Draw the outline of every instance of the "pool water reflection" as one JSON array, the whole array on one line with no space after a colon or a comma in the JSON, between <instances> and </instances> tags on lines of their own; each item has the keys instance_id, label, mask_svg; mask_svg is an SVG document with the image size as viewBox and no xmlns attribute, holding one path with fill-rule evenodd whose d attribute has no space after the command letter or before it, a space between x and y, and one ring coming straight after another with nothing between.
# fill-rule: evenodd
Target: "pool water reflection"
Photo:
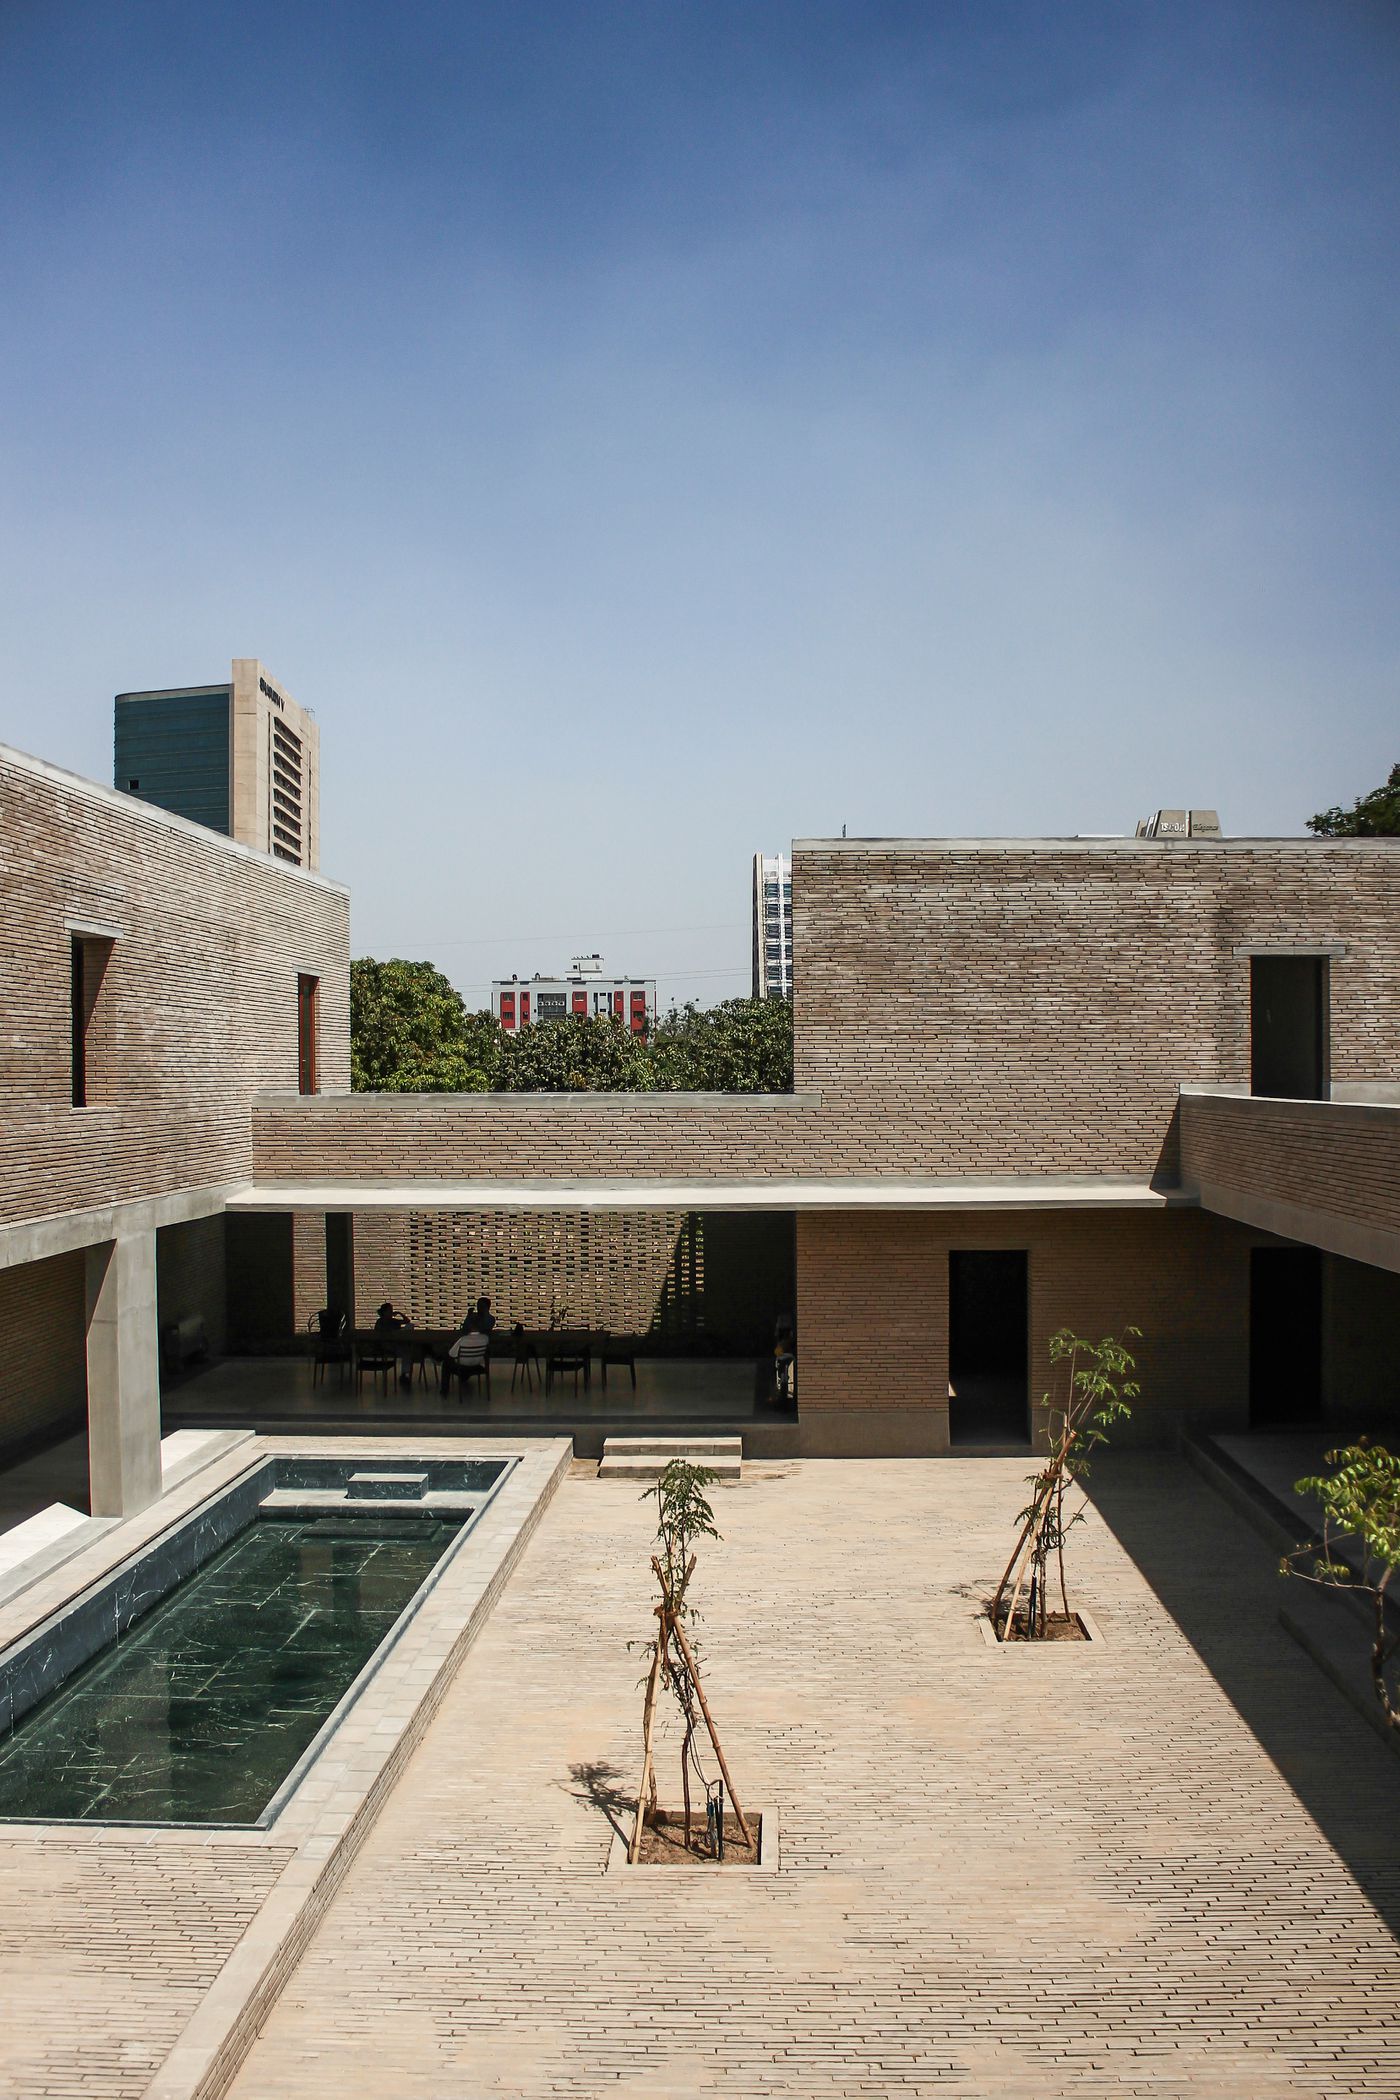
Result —
<instances>
[{"instance_id":1,"label":"pool water reflection","mask_svg":"<svg viewBox=\"0 0 1400 2100\"><path fill-rule=\"evenodd\" d=\"M263 1515L24 1717L0 1747L0 1819L252 1825L462 1528L468 1516L346 1514L291 1518Z\"/></svg>"}]
</instances>

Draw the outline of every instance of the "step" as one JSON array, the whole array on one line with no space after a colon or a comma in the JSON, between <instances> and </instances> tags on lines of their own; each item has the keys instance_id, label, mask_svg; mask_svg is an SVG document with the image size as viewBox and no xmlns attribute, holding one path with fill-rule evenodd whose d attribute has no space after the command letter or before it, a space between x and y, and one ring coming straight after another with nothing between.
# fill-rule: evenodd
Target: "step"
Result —
<instances>
[{"instance_id":1,"label":"step","mask_svg":"<svg viewBox=\"0 0 1400 2100\"><path fill-rule=\"evenodd\" d=\"M604 1442L604 1457L657 1457L663 1464L674 1458L742 1457L742 1436L695 1436L687 1437L628 1437L608 1436Z\"/></svg>"},{"instance_id":2,"label":"step","mask_svg":"<svg viewBox=\"0 0 1400 2100\"><path fill-rule=\"evenodd\" d=\"M694 1439L651 1439L606 1437L597 1477L654 1482L671 1462L680 1459L708 1469L723 1483L739 1482L742 1474L742 1438L698 1437Z\"/></svg>"},{"instance_id":3,"label":"step","mask_svg":"<svg viewBox=\"0 0 1400 2100\"><path fill-rule=\"evenodd\" d=\"M428 1486L427 1472L360 1471L349 1474L346 1491L350 1499L418 1500L422 1498Z\"/></svg>"}]
</instances>

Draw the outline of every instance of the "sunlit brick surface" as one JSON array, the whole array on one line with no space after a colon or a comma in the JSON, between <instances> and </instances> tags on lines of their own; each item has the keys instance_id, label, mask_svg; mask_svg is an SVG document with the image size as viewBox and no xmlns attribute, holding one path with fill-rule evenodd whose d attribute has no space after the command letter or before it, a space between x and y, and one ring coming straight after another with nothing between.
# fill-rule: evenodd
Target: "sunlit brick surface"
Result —
<instances>
[{"instance_id":1,"label":"sunlit brick surface","mask_svg":"<svg viewBox=\"0 0 1400 2100\"><path fill-rule=\"evenodd\" d=\"M706 1549L699 1585L714 1702L746 1801L781 1809L781 1868L774 1876L635 1881L602 1871L611 1832L601 1802L635 1783L641 1664L626 1646L647 1627L648 1509L627 1486L575 1479L559 1496L234 2085L239 2100L332 2094L845 2096L932 2091L1038 2100L1067 2096L1327 2096L1400 2090L1395 1945L1385 1920L1400 1910L1399 1765L1279 1628L1272 1554L1174 1459L1121 1457L1100 1470L1103 1510L1076 1544L1082 1593L1106 1633L1105 1645L1002 1655L982 1646L967 1601L1003 1556L1025 1469L1016 1461L809 1463L771 1470L718 1500L725 1545Z\"/></svg>"}]
</instances>

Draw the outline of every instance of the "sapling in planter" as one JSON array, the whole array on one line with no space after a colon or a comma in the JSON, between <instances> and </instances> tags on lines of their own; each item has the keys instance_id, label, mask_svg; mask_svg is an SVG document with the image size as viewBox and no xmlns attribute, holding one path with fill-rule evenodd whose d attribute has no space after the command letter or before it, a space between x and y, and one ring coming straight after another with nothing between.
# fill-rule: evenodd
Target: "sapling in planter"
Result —
<instances>
[{"instance_id":1,"label":"sapling in planter","mask_svg":"<svg viewBox=\"0 0 1400 2100\"><path fill-rule=\"evenodd\" d=\"M694 1637L694 1612L688 1592L696 1564L695 1540L720 1538L705 1491L718 1477L712 1470L674 1459L643 1499L655 1496L658 1506L657 1550L650 1562L661 1592L655 1608L657 1635L647 1646L650 1659L644 1702L643 1762L628 1860L636 1865L648 1812L656 1814L655 1744L658 1694L663 1688L674 1701L682 1726L680 1753L685 1853L690 1854L692 1834L692 1773L705 1789L705 1775L697 1753L697 1731L704 1726L745 1845L753 1852L753 1839L737 1798L700 1677Z\"/></svg>"},{"instance_id":2,"label":"sapling in planter","mask_svg":"<svg viewBox=\"0 0 1400 2100\"><path fill-rule=\"evenodd\" d=\"M1095 1345L1063 1328L1049 1339L1051 1366L1065 1365L1066 1388L1062 1404L1049 1392L1041 1399L1047 1418L1049 1458L1032 1480L1032 1499L1018 1517L1019 1535L988 1612L994 1630L1001 1641L1050 1638L1074 1625L1067 1594L1064 1553L1069 1532L1083 1520L1087 1497L1068 1510L1065 1498L1088 1474L1092 1455L1114 1424L1129 1417L1140 1387L1131 1377L1136 1361L1123 1344L1110 1335ZM1060 1612L1050 1610L1052 1559L1058 1588ZM1124 1333L1135 1338L1141 1331L1130 1325Z\"/></svg>"},{"instance_id":3,"label":"sapling in planter","mask_svg":"<svg viewBox=\"0 0 1400 2100\"><path fill-rule=\"evenodd\" d=\"M1400 1734L1400 1691L1395 1668L1400 1634L1386 1613L1387 1590L1400 1563L1400 1457L1362 1438L1356 1444L1325 1453L1331 1473L1297 1480L1296 1493L1314 1498L1323 1506L1322 1539L1296 1548L1282 1559L1280 1573L1371 1600L1372 1632L1370 1671L1373 1690L1387 1729ZM1334 1548L1350 1539L1359 1548L1354 1565L1335 1557Z\"/></svg>"}]
</instances>

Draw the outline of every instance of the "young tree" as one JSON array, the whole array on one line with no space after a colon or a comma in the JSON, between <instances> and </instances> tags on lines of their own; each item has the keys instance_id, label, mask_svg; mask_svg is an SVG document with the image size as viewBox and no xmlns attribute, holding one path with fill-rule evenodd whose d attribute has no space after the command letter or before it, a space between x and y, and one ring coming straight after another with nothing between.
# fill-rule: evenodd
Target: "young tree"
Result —
<instances>
[{"instance_id":1,"label":"young tree","mask_svg":"<svg viewBox=\"0 0 1400 2100\"><path fill-rule=\"evenodd\" d=\"M1371 1674L1373 1689L1387 1727L1400 1733L1400 1693L1395 1667L1400 1635L1386 1620L1387 1589L1400 1562L1400 1457L1365 1440L1327 1452L1326 1462L1333 1472L1297 1481L1296 1492L1316 1499L1323 1508L1322 1539L1296 1548L1281 1561L1279 1573L1370 1599L1372 1616ZM1359 1568L1335 1557L1333 1547L1349 1539L1360 1547Z\"/></svg>"},{"instance_id":2,"label":"young tree","mask_svg":"<svg viewBox=\"0 0 1400 2100\"><path fill-rule=\"evenodd\" d=\"M1087 1497L1066 1514L1066 1494L1087 1477L1093 1452L1106 1441L1110 1427L1129 1417L1140 1388L1131 1376L1136 1359L1111 1335L1095 1345L1064 1328L1050 1338L1049 1353L1052 1366L1066 1364L1067 1391L1062 1405L1048 1392L1040 1403L1046 1414L1050 1458L1032 1479L1032 1499L1018 1517L1019 1537L990 1606L990 1620L1001 1640L1048 1637L1049 1560L1056 1560L1062 1615L1070 1619L1063 1554L1069 1531L1083 1520ZM1028 1591L1024 1621L1017 1622L1022 1589ZM1141 1331L1129 1325L1124 1333L1135 1338Z\"/></svg>"},{"instance_id":3,"label":"young tree","mask_svg":"<svg viewBox=\"0 0 1400 2100\"><path fill-rule=\"evenodd\" d=\"M695 1542L705 1538L721 1540L705 1490L719 1477L712 1470L674 1459L642 1499L655 1496L658 1507L657 1551L650 1562L660 1587L660 1600L654 1609L658 1625L655 1640L647 1645L651 1658L644 1703L644 1757L628 1860L637 1863L646 1813L656 1805L654 1758L656 1703L659 1687L664 1686L674 1700L682 1725L680 1754L685 1849L690 1850L692 1827L690 1782L692 1770L704 1785L704 1775L694 1748L699 1726L705 1726L745 1842L752 1847L752 1838L736 1795L701 1682L694 1633L694 1615L688 1592L696 1564Z\"/></svg>"},{"instance_id":4,"label":"young tree","mask_svg":"<svg viewBox=\"0 0 1400 2100\"><path fill-rule=\"evenodd\" d=\"M1325 837L1400 837L1400 763L1392 768L1384 785L1357 799L1349 811L1336 805L1307 819L1308 827L1314 834Z\"/></svg>"}]
</instances>

